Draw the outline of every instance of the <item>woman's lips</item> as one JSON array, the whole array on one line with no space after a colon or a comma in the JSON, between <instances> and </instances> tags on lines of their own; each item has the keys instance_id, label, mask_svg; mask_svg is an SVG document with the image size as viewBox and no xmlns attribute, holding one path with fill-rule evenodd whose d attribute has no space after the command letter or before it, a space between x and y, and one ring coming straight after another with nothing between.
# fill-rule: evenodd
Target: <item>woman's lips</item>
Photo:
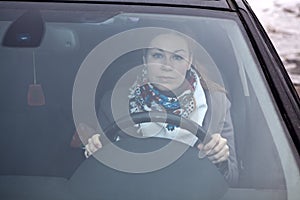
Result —
<instances>
[{"instance_id":1,"label":"woman's lips","mask_svg":"<svg viewBox=\"0 0 300 200\"><path fill-rule=\"evenodd\" d=\"M158 76L158 79L162 79L171 80L176 79L174 77L166 76Z\"/></svg>"}]
</instances>

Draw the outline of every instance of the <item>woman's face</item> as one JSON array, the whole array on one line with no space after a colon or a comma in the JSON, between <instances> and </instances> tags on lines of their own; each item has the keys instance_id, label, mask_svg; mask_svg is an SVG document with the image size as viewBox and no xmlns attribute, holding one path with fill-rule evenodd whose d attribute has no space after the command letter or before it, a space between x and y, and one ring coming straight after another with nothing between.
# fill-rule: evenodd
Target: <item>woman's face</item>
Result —
<instances>
[{"instance_id":1,"label":"woman's face","mask_svg":"<svg viewBox=\"0 0 300 200\"><path fill-rule=\"evenodd\" d=\"M158 36L151 41L150 47L145 56L144 61L147 67L148 71L148 75L149 81L161 90L173 90L177 88L184 82L186 73L191 65L191 55L187 41L183 38L178 35L172 34L164 34Z\"/></svg>"}]
</instances>

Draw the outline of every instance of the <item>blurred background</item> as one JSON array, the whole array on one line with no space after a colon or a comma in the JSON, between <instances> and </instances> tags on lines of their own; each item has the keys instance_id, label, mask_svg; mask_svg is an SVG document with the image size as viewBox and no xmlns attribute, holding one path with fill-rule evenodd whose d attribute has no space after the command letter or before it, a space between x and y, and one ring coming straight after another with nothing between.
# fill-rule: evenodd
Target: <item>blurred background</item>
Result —
<instances>
[{"instance_id":1,"label":"blurred background","mask_svg":"<svg viewBox=\"0 0 300 200\"><path fill-rule=\"evenodd\" d=\"M268 34L279 54L288 72L291 79L294 84L300 97L300 0L247 0L249 4L252 8L260 21L265 28Z\"/></svg>"}]
</instances>

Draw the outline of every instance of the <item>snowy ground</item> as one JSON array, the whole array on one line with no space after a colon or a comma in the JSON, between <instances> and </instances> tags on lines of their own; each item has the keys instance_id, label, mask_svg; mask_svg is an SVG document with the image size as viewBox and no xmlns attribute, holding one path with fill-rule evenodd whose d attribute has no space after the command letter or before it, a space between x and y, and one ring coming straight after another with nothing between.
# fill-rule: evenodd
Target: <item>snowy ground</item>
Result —
<instances>
[{"instance_id":1,"label":"snowy ground","mask_svg":"<svg viewBox=\"0 0 300 200\"><path fill-rule=\"evenodd\" d=\"M279 54L282 59L287 70L300 95L300 0L248 0L248 2L258 17L262 24L266 29L271 39Z\"/></svg>"}]
</instances>

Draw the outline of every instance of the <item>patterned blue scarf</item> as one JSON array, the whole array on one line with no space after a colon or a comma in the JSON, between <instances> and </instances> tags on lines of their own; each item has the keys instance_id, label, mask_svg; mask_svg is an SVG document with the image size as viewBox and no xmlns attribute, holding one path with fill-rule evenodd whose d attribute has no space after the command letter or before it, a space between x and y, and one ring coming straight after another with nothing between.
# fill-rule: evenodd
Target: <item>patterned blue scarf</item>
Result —
<instances>
[{"instance_id":1,"label":"patterned blue scarf","mask_svg":"<svg viewBox=\"0 0 300 200\"><path fill-rule=\"evenodd\" d=\"M176 96L175 94L170 91L162 91L157 88L152 84L148 82L147 78L143 77L143 78L138 77L138 78L134 85L130 88L129 103L129 110L131 114L134 113L152 111L162 111L174 114L183 117L188 118L189 114L195 109L195 105L194 92L196 87L197 73L193 70L189 70L186 75L186 79L185 83L183 83L180 94ZM171 124L167 124L166 128L171 131L175 129L176 126Z\"/></svg>"}]
</instances>

